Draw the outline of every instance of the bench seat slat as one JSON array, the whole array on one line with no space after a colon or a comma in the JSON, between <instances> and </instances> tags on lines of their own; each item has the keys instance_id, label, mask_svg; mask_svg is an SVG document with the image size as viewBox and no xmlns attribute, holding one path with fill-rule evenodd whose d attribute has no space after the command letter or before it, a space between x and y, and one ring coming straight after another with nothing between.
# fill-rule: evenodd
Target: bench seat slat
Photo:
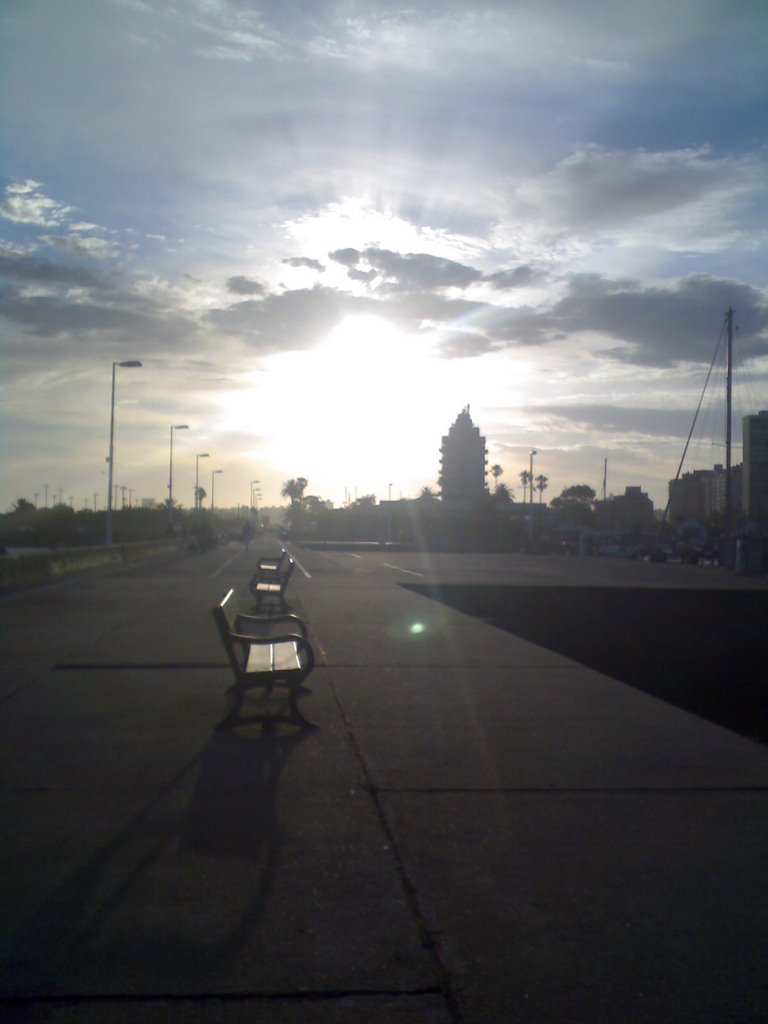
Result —
<instances>
[{"instance_id":1,"label":"bench seat slat","mask_svg":"<svg viewBox=\"0 0 768 1024\"><path fill-rule=\"evenodd\" d=\"M245 672L281 672L302 670L302 665L296 642L290 641L271 644L249 645L248 656L245 668Z\"/></svg>"}]
</instances>

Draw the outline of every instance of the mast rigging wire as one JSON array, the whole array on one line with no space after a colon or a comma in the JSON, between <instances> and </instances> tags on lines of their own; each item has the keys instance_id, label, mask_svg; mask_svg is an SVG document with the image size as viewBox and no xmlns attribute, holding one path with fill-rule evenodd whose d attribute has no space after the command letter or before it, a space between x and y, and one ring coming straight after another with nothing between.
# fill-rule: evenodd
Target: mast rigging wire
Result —
<instances>
[{"instance_id":1,"label":"mast rigging wire","mask_svg":"<svg viewBox=\"0 0 768 1024\"><path fill-rule=\"evenodd\" d=\"M724 320L713 356L691 426L677 471L673 482L677 482L679 478L693 433L715 363L724 338L726 323ZM661 522L660 528L664 526L666 522L669 507L671 500L671 488Z\"/></svg>"}]
</instances>

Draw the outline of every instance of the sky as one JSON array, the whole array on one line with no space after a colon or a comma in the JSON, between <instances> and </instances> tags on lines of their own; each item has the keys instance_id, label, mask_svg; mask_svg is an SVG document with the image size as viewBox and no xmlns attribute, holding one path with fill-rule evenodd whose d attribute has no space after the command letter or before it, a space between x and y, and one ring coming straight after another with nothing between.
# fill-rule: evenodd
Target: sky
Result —
<instances>
[{"instance_id":1,"label":"sky","mask_svg":"<svg viewBox=\"0 0 768 1024\"><path fill-rule=\"evenodd\" d=\"M0 512L19 499L105 508L113 363L140 360L143 366L115 368L114 481L129 502L167 498L172 437L174 499L190 508L196 476L218 506L279 503L282 482L303 475L309 493L339 504L355 496L410 497L437 485L441 439L464 406L487 440L488 461L521 501L520 475L535 448L534 475L547 476L546 502L577 483L614 495L638 484L662 509L701 400L683 471L725 462L723 317L734 308L734 463L740 462L741 417L768 408L768 7L763 0L431 0L338 0L6 0L0 7L0 342L2 357Z\"/></svg>"}]
</instances>

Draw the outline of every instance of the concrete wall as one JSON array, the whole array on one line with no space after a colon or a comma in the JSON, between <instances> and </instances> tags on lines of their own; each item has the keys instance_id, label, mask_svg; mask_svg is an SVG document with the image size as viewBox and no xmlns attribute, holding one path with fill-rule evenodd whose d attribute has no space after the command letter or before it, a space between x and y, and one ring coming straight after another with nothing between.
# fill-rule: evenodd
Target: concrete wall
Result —
<instances>
[{"instance_id":1,"label":"concrete wall","mask_svg":"<svg viewBox=\"0 0 768 1024\"><path fill-rule=\"evenodd\" d=\"M179 550L178 540L173 539L166 540L114 545L110 547L97 547L66 549L49 552L36 552L11 556L0 556L0 589L12 589L34 586L65 575L134 562L171 553Z\"/></svg>"}]
</instances>

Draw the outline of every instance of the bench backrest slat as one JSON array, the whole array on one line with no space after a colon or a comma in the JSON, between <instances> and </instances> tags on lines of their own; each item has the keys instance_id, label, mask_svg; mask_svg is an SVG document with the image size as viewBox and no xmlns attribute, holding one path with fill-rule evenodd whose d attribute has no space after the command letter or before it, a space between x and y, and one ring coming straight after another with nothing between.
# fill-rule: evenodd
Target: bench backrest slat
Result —
<instances>
[{"instance_id":1,"label":"bench backrest slat","mask_svg":"<svg viewBox=\"0 0 768 1024\"><path fill-rule=\"evenodd\" d=\"M219 606L225 617L229 630L235 631L237 619L240 610L238 601L234 589L230 589L221 602Z\"/></svg>"},{"instance_id":2,"label":"bench backrest slat","mask_svg":"<svg viewBox=\"0 0 768 1024\"><path fill-rule=\"evenodd\" d=\"M228 614L225 608L225 600L213 609L213 615L226 651L230 665L236 675L240 672L240 667L234 647L234 643L231 636L231 628L228 618Z\"/></svg>"}]
</instances>

